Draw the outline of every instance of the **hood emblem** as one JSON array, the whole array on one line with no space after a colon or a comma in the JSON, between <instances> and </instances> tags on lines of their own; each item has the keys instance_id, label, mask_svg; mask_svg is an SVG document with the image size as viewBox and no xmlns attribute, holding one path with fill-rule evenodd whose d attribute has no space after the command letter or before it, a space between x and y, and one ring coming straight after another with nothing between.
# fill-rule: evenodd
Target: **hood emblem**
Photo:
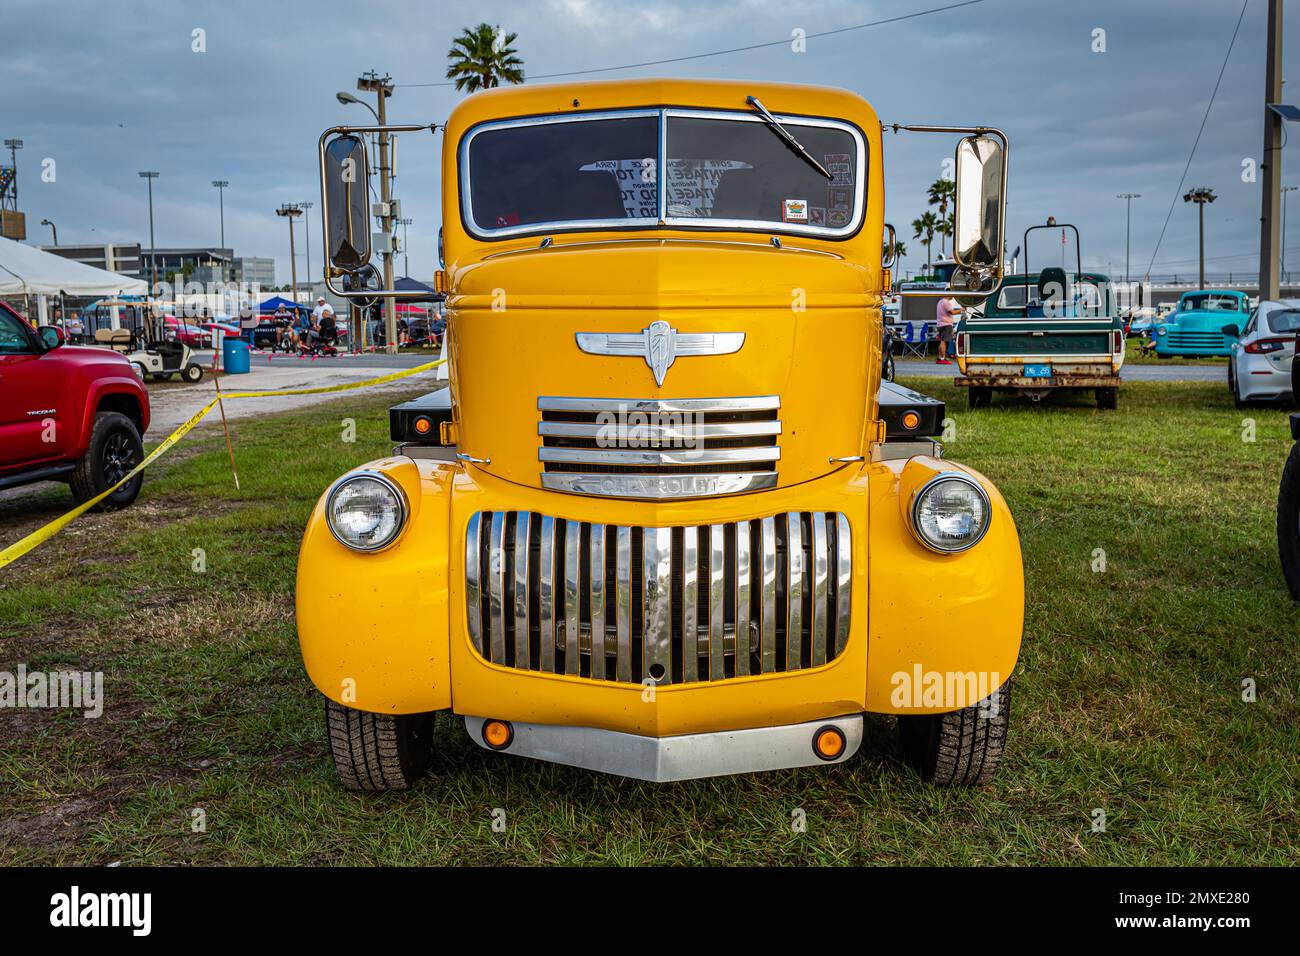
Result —
<instances>
[{"instance_id":1,"label":"hood emblem","mask_svg":"<svg viewBox=\"0 0 1300 956\"><path fill-rule=\"evenodd\" d=\"M734 353L742 347L746 335L740 332L718 333L680 333L664 320L656 320L640 333L576 333L578 347L587 354L617 356L642 356L650 369L658 386L662 386L667 371L679 356L721 355Z\"/></svg>"}]
</instances>

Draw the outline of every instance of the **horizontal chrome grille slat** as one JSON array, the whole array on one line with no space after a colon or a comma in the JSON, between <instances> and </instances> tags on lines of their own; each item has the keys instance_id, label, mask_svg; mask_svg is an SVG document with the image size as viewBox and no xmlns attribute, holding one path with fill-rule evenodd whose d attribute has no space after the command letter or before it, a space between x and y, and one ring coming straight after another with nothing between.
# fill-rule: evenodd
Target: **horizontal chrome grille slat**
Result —
<instances>
[{"instance_id":1,"label":"horizontal chrome grille slat","mask_svg":"<svg viewBox=\"0 0 1300 956\"><path fill-rule=\"evenodd\" d=\"M536 401L542 417L537 426L542 487L567 493L625 498L666 499L728 495L776 487L783 426L779 418L780 396L661 399L616 399L543 396Z\"/></svg>"},{"instance_id":2,"label":"horizontal chrome grille slat","mask_svg":"<svg viewBox=\"0 0 1300 956\"><path fill-rule=\"evenodd\" d=\"M466 607L469 635L476 652L491 664L600 681L671 684L786 672L825 664L843 653L850 631L852 553L849 522L842 513L793 512L733 523L678 527L650 527L592 524L525 512L481 512L472 516L466 528Z\"/></svg>"},{"instance_id":3,"label":"horizontal chrome grille slat","mask_svg":"<svg viewBox=\"0 0 1300 956\"><path fill-rule=\"evenodd\" d=\"M710 398L649 399L615 398L611 399L545 396L537 398L537 406L539 411L598 412L609 412L630 411L660 413L685 412L708 413L712 412L773 411L780 409L780 396L757 396Z\"/></svg>"},{"instance_id":4,"label":"horizontal chrome grille slat","mask_svg":"<svg viewBox=\"0 0 1300 956\"><path fill-rule=\"evenodd\" d=\"M780 459L780 448L773 446L756 448L694 449L651 450L647 449L602 449L542 447L539 451L539 460L546 462L567 462L587 464L660 465L679 465L684 466L741 462L775 461Z\"/></svg>"}]
</instances>

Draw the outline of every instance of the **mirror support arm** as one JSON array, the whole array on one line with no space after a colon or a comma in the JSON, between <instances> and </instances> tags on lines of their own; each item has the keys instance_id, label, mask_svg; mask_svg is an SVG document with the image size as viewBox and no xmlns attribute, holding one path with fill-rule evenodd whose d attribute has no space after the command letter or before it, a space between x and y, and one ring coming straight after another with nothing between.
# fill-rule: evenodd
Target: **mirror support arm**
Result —
<instances>
[{"instance_id":1,"label":"mirror support arm","mask_svg":"<svg viewBox=\"0 0 1300 956\"><path fill-rule=\"evenodd\" d=\"M333 136L360 133L398 133L428 131L435 135L440 127L435 123L419 125L399 125L337 126L326 129L319 138L318 149L321 188L322 224L322 248L328 252L330 247L329 206L326 194L326 142ZM393 290L364 290L350 291L336 288L332 280L332 268L327 257L324 272L324 279L327 289L336 296L347 299L362 298L400 298L410 296L412 293Z\"/></svg>"}]
</instances>

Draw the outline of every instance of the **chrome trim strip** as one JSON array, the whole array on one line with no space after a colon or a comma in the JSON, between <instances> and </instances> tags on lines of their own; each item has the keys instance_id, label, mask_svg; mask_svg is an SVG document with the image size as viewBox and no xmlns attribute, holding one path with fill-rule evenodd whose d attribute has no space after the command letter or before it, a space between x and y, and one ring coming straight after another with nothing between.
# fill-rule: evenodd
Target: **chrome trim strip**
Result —
<instances>
[{"instance_id":1,"label":"chrome trim strip","mask_svg":"<svg viewBox=\"0 0 1300 956\"><path fill-rule=\"evenodd\" d=\"M861 747L864 721L859 714L788 725L663 737L652 737L594 728L512 722L514 737L504 753L648 781L663 782L845 762ZM819 759L812 748L813 734L829 724L843 732L846 745L841 755L830 762ZM481 734L486 717L465 716L465 729L477 746L487 749Z\"/></svg>"},{"instance_id":2,"label":"chrome trim strip","mask_svg":"<svg viewBox=\"0 0 1300 956\"><path fill-rule=\"evenodd\" d=\"M671 683L672 677L672 527L643 528L642 568L643 682ZM656 676L654 672L655 667L662 668L662 675Z\"/></svg>"},{"instance_id":3,"label":"chrome trim strip","mask_svg":"<svg viewBox=\"0 0 1300 956\"><path fill-rule=\"evenodd\" d=\"M565 674L580 675L581 649L580 612L580 578L579 557L581 530L580 522L565 521L564 591L565 609L564 645L565 651Z\"/></svg>"},{"instance_id":4,"label":"chrome trim strip","mask_svg":"<svg viewBox=\"0 0 1300 956\"><path fill-rule=\"evenodd\" d=\"M775 529L775 517L766 517L761 520L762 582L761 607L762 612L761 631L761 668L763 673L770 673L776 670L775 663L777 569L776 565L777 545Z\"/></svg>"},{"instance_id":5,"label":"chrome trim strip","mask_svg":"<svg viewBox=\"0 0 1300 956\"><path fill-rule=\"evenodd\" d=\"M481 598L481 522L482 512L471 515L467 529L465 563L467 599L467 624L470 637L477 652L483 654Z\"/></svg>"},{"instance_id":6,"label":"chrome trim strip","mask_svg":"<svg viewBox=\"0 0 1300 956\"><path fill-rule=\"evenodd\" d=\"M621 682L630 682L632 678L631 663L631 527L618 525L616 533L616 593L617 609L616 614L617 642L616 679Z\"/></svg>"},{"instance_id":7,"label":"chrome trim strip","mask_svg":"<svg viewBox=\"0 0 1300 956\"><path fill-rule=\"evenodd\" d=\"M803 557L801 516L799 512L789 512L784 515L787 524L786 553L787 578L786 597L787 610L786 621L786 667L788 671L802 668L803 591L805 571Z\"/></svg>"},{"instance_id":8,"label":"chrome trim strip","mask_svg":"<svg viewBox=\"0 0 1300 956\"><path fill-rule=\"evenodd\" d=\"M716 524L708 527L710 543L709 622L709 659L711 680L722 680L725 676L725 536L724 525Z\"/></svg>"},{"instance_id":9,"label":"chrome trim strip","mask_svg":"<svg viewBox=\"0 0 1300 956\"><path fill-rule=\"evenodd\" d=\"M531 539L531 513L518 511L516 518L513 558L514 666L523 669L531 669L529 630L529 590L528 563Z\"/></svg>"},{"instance_id":10,"label":"chrome trim strip","mask_svg":"<svg viewBox=\"0 0 1300 956\"><path fill-rule=\"evenodd\" d=\"M488 582L491 653L490 660L495 663L503 664L505 660L504 627L505 557L504 541L506 512L493 512L490 529L489 550L489 578Z\"/></svg>"},{"instance_id":11,"label":"chrome trim strip","mask_svg":"<svg viewBox=\"0 0 1300 956\"><path fill-rule=\"evenodd\" d=\"M550 490L594 496L652 500L693 498L750 492L777 487L778 476L777 472L747 472L704 474L669 474L542 472L541 487Z\"/></svg>"},{"instance_id":12,"label":"chrome trim strip","mask_svg":"<svg viewBox=\"0 0 1300 956\"><path fill-rule=\"evenodd\" d=\"M685 466L742 462L775 462L781 458L780 447L775 445L716 449L677 449L657 450L542 447L538 449L538 459L543 462L590 464L656 465L664 466L677 465Z\"/></svg>"},{"instance_id":13,"label":"chrome trim strip","mask_svg":"<svg viewBox=\"0 0 1300 956\"><path fill-rule=\"evenodd\" d=\"M849 635L852 583L852 560L851 531L848 519L844 514L836 514L835 531L837 557L836 566L836 619L835 652L837 657L844 649Z\"/></svg>"},{"instance_id":14,"label":"chrome trim strip","mask_svg":"<svg viewBox=\"0 0 1300 956\"><path fill-rule=\"evenodd\" d=\"M684 538L682 575L683 613L682 629L683 639L683 682L693 682L699 680L698 615L698 557L699 527L688 526L683 529Z\"/></svg>"},{"instance_id":15,"label":"chrome trim strip","mask_svg":"<svg viewBox=\"0 0 1300 956\"><path fill-rule=\"evenodd\" d=\"M593 524L590 528L590 545L588 553L589 597L591 627L590 652L591 678L599 680L606 679L605 614L605 575L606 569L605 546L605 525Z\"/></svg>"},{"instance_id":16,"label":"chrome trim strip","mask_svg":"<svg viewBox=\"0 0 1300 956\"><path fill-rule=\"evenodd\" d=\"M748 676L751 672L751 601L750 522L740 521L735 524L736 539L734 576L735 584L735 659L735 672L737 676Z\"/></svg>"},{"instance_id":17,"label":"chrome trim strip","mask_svg":"<svg viewBox=\"0 0 1300 956\"><path fill-rule=\"evenodd\" d=\"M608 411L675 412L703 412L774 411L781 407L779 395L737 397L654 399L565 397L561 396L542 396L537 399L538 411L594 412Z\"/></svg>"},{"instance_id":18,"label":"chrome trim strip","mask_svg":"<svg viewBox=\"0 0 1300 956\"><path fill-rule=\"evenodd\" d=\"M609 437L626 439L627 443L718 438L779 436L782 432L782 423L778 421L762 421L681 425L635 425L620 429L618 425L572 422L542 422L538 423L538 436L600 439Z\"/></svg>"},{"instance_id":19,"label":"chrome trim strip","mask_svg":"<svg viewBox=\"0 0 1300 956\"><path fill-rule=\"evenodd\" d=\"M538 588L540 658L540 670L550 673L554 673L556 640L554 607L555 599L555 518L543 514L540 529Z\"/></svg>"},{"instance_id":20,"label":"chrome trim strip","mask_svg":"<svg viewBox=\"0 0 1300 956\"><path fill-rule=\"evenodd\" d=\"M829 568L826 513L815 511L812 515L812 620L810 629L812 644L812 665L817 666L827 663L828 616L831 609L828 600L828 574Z\"/></svg>"}]
</instances>

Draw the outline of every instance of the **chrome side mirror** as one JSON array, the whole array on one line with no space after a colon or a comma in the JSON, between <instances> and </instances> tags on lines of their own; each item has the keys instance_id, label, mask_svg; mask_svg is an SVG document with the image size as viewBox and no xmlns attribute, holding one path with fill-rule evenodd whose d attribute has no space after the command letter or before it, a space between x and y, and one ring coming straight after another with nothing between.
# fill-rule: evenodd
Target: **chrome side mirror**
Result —
<instances>
[{"instance_id":1,"label":"chrome side mirror","mask_svg":"<svg viewBox=\"0 0 1300 956\"><path fill-rule=\"evenodd\" d=\"M895 227L885 222L884 227L887 233L888 237L884 244L882 251L882 269L892 269L896 266L898 258L898 246Z\"/></svg>"},{"instance_id":2,"label":"chrome side mirror","mask_svg":"<svg viewBox=\"0 0 1300 956\"><path fill-rule=\"evenodd\" d=\"M371 238L368 193L369 175L368 155L364 138L353 134L342 134L329 141L322 152L323 219L326 235L326 254L333 275L354 272L369 262L371 255Z\"/></svg>"},{"instance_id":3,"label":"chrome side mirror","mask_svg":"<svg viewBox=\"0 0 1300 956\"><path fill-rule=\"evenodd\" d=\"M997 133L982 132L961 138L956 149L956 190L954 236L954 257L961 269L954 279L955 288L962 283L961 273L965 272L965 285L975 290L991 279L994 284L1002 277L1007 157L1006 141Z\"/></svg>"}]
</instances>

